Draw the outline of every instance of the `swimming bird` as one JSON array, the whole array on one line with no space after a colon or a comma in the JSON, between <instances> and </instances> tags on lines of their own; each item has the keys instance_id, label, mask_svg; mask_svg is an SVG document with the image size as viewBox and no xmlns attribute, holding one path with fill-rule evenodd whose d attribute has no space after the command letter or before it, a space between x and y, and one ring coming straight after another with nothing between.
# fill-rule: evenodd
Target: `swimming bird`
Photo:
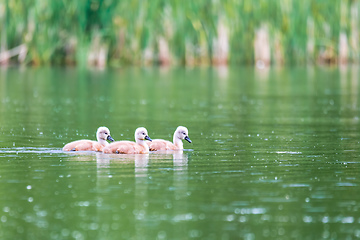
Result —
<instances>
[{"instance_id":1,"label":"swimming bird","mask_svg":"<svg viewBox=\"0 0 360 240\"><path fill-rule=\"evenodd\" d=\"M102 151L105 146L109 145L109 143L105 140L114 141L110 134L110 130L106 127L100 127L97 129L96 138L97 136L97 141L87 140L79 140L71 142L67 144L63 147L63 151Z\"/></svg>"},{"instance_id":2,"label":"swimming bird","mask_svg":"<svg viewBox=\"0 0 360 240\"><path fill-rule=\"evenodd\" d=\"M150 144L149 142L149 147L150 151L165 150L178 150L183 149L183 144L182 139L184 139L190 143L192 142L189 137L188 134L188 130L186 127L180 126L175 130L173 137L173 144L169 141L161 139L154 139Z\"/></svg>"},{"instance_id":3,"label":"swimming bird","mask_svg":"<svg viewBox=\"0 0 360 240\"><path fill-rule=\"evenodd\" d=\"M106 153L129 154L144 154L149 152L149 147L146 143L145 140L147 140L152 141L148 134L147 130L143 127L140 127L136 129L135 134L135 142L129 141L117 141L112 143L105 147L104 146L103 152Z\"/></svg>"}]
</instances>

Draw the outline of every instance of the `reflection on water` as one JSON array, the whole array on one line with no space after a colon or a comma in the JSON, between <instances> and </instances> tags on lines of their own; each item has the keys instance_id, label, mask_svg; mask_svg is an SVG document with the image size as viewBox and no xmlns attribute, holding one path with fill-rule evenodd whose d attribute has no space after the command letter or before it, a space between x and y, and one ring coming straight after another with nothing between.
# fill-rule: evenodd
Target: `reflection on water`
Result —
<instances>
[{"instance_id":1,"label":"reflection on water","mask_svg":"<svg viewBox=\"0 0 360 240\"><path fill-rule=\"evenodd\" d=\"M134 177L132 190L124 188L124 192L128 192L133 191L133 198L128 200L132 203L134 222L135 239L140 239L147 234L147 227L157 225L156 222L162 221L177 222L187 220L182 218L191 215L184 215L183 211L187 204L181 201L188 195L187 185L188 173L187 174L188 156L188 152L181 150L175 151L166 151L152 152L148 154L121 155L117 154L108 154L96 153L97 175L97 180L96 184L97 192L104 193L105 189L114 188L114 184L113 179L117 179L122 174L126 174L130 177ZM165 204L160 200L162 206L171 212L159 215L154 209L151 190L159 190L157 186L152 186L153 178L153 174L150 170L152 166L160 163L167 166L163 168L167 171L171 171L173 176L171 188L167 189L172 192L172 200L168 199ZM104 209L107 209L106 205L111 205L107 203L100 197L98 201L102 204L97 204L98 212L98 219L106 226L111 227L115 227L113 219L109 220L108 212L104 214ZM170 234L181 234L185 229L177 228L172 230L165 229L155 234L161 237ZM125 210L129 206L119 199L120 208ZM119 181L116 188L121 189L125 182ZM98 235L101 239L107 235L105 233ZM122 218L112 212L114 218ZM128 170L133 171L133 173L128 172ZM126 233L122 233L127 237Z\"/></svg>"},{"instance_id":2,"label":"reflection on water","mask_svg":"<svg viewBox=\"0 0 360 240\"><path fill-rule=\"evenodd\" d=\"M92 72L73 69L25 69L21 72L11 68L0 74L0 239L247 239L355 239L360 237L358 212L360 199L359 148L359 97L358 68L322 69L309 67L286 69L234 69L230 68L208 69L127 69ZM116 140L133 140L133 131L139 126L146 126L150 135L170 140L175 126L184 125L188 127L193 144L186 144L187 150L157 152L141 155L123 155L82 152L61 152L64 143L84 138L93 138L93 132L99 125L107 125Z\"/></svg>"}]
</instances>

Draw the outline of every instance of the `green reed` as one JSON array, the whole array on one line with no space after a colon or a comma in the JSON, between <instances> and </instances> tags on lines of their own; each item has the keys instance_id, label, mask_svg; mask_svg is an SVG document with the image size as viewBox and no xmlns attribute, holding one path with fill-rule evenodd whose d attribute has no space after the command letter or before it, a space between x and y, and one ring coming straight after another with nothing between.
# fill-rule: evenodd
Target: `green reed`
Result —
<instances>
[{"instance_id":1,"label":"green reed","mask_svg":"<svg viewBox=\"0 0 360 240\"><path fill-rule=\"evenodd\" d=\"M67 64L88 65L92 58L96 60L105 55L105 62L112 65L129 64L148 64L161 63L161 57L169 58L172 64L189 64L189 59L193 60L191 64L210 64L216 57L215 39L219 38L219 22L225 27L228 46L227 62L237 64L253 64L255 60L254 51L254 40L258 29L264 26L268 34L272 63L291 64L315 63L322 59L331 62L339 56L339 35L343 31L347 37L349 52L348 61L357 61L359 55L358 36L359 17L355 14L359 13L359 2L355 0L305 0L301 1L289 0L221 0L202 0L190 1L174 0L170 1L160 0L140 0L128 1L106 0L83 0L79 1L67 0L48 1L44 0L0 0L1 52L23 44L27 45L27 52L24 64L42 65L47 64ZM168 48L168 56L161 53L163 45ZM9 61L18 62L15 55Z\"/></svg>"}]
</instances>

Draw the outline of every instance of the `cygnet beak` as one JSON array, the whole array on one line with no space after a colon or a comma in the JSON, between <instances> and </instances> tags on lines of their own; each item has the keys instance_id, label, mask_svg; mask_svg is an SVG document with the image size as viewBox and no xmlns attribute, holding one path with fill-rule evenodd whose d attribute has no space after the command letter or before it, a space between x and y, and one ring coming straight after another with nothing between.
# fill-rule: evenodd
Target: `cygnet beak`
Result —
<instances>
[{"instance_id":1,"label":"cygnet beak","mask_svg":"<svg viewBox=\"0 0 360 240\"><path fill-rule=\"evenodd\" d=\"M190 143L192 143L192 142L188 136L187 135L184 139Z\"/></svg>"},{"instance_id":2,"label":"cygnet beak","mask_svg":"<svg viewBox=\"0 0 360 240\"><path fill-rule=\"evenodd\" d=\"M115 141L109 134L107 137L107 141L108 140L112 142Z\"/></svg>"},{"instance_id":3,"label":"cygnet beak","mask_svg":"<svg viewBox=\"0 0 360 240\"><path fill-rule=\"evenodd\" d=\"M145 139L151 141L153 140L148 136L146 134Z\"/></svg>"}]
</instances>

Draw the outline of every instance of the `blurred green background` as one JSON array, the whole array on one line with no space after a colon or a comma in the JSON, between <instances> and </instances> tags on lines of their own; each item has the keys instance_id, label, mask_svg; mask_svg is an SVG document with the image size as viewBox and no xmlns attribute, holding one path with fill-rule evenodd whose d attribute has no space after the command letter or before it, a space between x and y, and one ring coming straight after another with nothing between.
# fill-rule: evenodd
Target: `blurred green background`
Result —
<instances>
[{"instance_id":1,"label":"blurred green background","mask_svg":"<svg viewBox=\"0 0 360 240\"><path fill-rule=\"evenodd\" d=\"M42 0L0 0L0 60L1 64L18 63L32 65L57 65L102 66L170 64L184 65L255 64L265 65L342 63L357 62L359 58L359 0L304 0L300 1L286 0L271 1L267 0L199 0L193 1L171 0L136 0L128 1L106 0L58 0L54 1Z\"/></svg>"}]
</instances>

